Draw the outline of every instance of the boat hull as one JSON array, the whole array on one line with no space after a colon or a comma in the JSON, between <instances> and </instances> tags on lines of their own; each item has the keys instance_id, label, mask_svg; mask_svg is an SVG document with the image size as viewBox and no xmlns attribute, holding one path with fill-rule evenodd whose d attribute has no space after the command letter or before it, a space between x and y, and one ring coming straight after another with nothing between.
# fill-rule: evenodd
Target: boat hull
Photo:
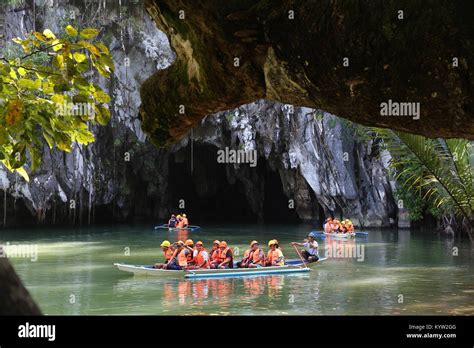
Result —
<instances>
[{"instance_id":1,"label":"boat hull","mask_svg":"<svg viewBox=\"0 0 474 348\"><path fill-rule=\"evenodd\" d=\"M187 227L183 228L170 227L169 228L167 224L162 224L164 225L159 225L154 227L154 230L164 229L170 231L168 232L185 231L183 230L194 232L199 230L202 228L199 226L195 226L191 225Z\"/></svg>"},{"instance_id":2,"label":"boat hull","mask_svg":"<svg viewBox=\"0 0 474 348\"><path fill-rule=\"evenodd\" d=\"M326 233L325 231L324 235L327 237L329 237L335 239L350 239L355 237L357 235L354 233Z\"/></svg>"},{"instance_id":3,"label":"boat hull","mask_svg":"<svg viewBox=\"0 0 474 348\"><path fill-rule=\"evenodd\" d=\"M275 274L298 273L309 272L311 266L325 260L326 259L321 259L320 261L308 264L304 264L299 260L288 260L284 266L265 267L257 268L244 268L222 269L215 269L181 270L168 270L156 269L152 266L136 265L130 265L118 263L113 264L120 270L139 276L148 276L169 277L193 279L200 278L232 277L253 276L259 276Z\"/></svg>"}]
</instances>

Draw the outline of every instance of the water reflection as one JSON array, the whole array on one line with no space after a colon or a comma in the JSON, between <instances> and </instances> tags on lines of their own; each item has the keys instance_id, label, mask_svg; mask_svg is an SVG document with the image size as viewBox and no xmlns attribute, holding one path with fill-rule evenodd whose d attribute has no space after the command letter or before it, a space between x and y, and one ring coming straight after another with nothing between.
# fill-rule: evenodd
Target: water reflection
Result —
<instances>
[{"instance_id":1,"label":"water reflection","mask_svg":"<svg viewBox=\"0 0 474 348\"><path fill-rule=\"evenodd\" d=\"M202 306L216 306L220 312L227 310L237 301L249 308L261 307L263 303L273 299L279 300L286 296L291 304L294 295L290 294L289 288L285 285L291 284L292 288L303 288L309 276L308 274L298 274L294 275L276 275L234 278L218 278L190 280L184 279L160 279L133 277L118 280L114 286L114 294L125 294L140 298L152 294L161 294L160 306L166 313L168 308L174 311L180 306L187 308L182 310L189 312L190 308L198 308Z\"/></svg>"}]
</instances>

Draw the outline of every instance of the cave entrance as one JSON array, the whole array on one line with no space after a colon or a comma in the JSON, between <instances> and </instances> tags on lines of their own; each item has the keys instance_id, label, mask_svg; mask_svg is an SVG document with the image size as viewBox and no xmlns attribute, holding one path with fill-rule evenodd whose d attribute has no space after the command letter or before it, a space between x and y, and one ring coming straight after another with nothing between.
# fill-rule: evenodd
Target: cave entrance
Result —
<instances>
[{"instance_id":1,"label":"cave entrance","mask_svg":"<svg viewBox=\"0 0 474 348\"><path fill-rule=\"evenodd\" d=\"M179 150L169 157L169 194L170 198L169 207L170 212L178 213L183 212L189 215L191 224L203 224L207 221L243 222L254 223L263 220L267 222L298 221L296 210L288 208L288 199L284 193L279 174L271 169L264 158L258 158L257 167L244 170L250 175L243 180L253 180L257 178L264 181L264 189L256 197L260 196L259 200L263 200L260 206L260 214L255 213L248 201L244 186L241 179L236 178L233 165L217 163L217 154L218 148L212 145L194 143L193 169L191 173L191 152L189 146ZM184 203L185 209L179 209L179 203Z\"/></svg>"},{"instance_id":2,"label":"cave entrance","mask_svg":"<svg viewBox=\"0 0 474 348\"><path fill-rule=\"evenodd\" d=\"M282 182L279 173L271 169L266 161L264 162L265 180L265 191L263 209L263 218L265 222L298 222L299 219L295 208L291 209L288 197L284 194ZM259 161L263 161L265 160L259 157Z\"/></svg>"},{"instance_id":3,"label":"cave entrance","mask_svg":"<svg viewBox=\"0 0 474 348\"><path fill-rule=\"evenodd\" d=\"M228 182L226 165L217 163L217 147L210 145L200 145L194 144L193 169L191 173L191 160L189 147L180 150L171 156L169 162L169 189L171 199L170 206L170 212L186 212L190 217L191 224L202 223L206 221L257 221L257 216L249 207L245 194L243 185L240 181ZM179 203L184 203L186 209L179 209Z\"/></svg>"}]
</instances>

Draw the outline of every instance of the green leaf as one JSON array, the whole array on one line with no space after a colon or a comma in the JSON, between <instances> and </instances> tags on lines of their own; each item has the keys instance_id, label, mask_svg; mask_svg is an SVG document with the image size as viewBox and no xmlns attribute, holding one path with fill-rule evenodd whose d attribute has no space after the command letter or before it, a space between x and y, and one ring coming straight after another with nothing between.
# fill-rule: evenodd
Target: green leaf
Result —
<instances>
[{"instance_id":1,"label":"green leaf","mask_svg":"<svg viewBox=\"0 0 474 348\"><path fill-rule=\"evenodd\" d=\"M45 132L43 132L43 136L45 139L50 149L52 149L54 145L54 139L49 135Z\"/></svg>"},{"instance_id":2,"label":"green leaf","mask_svg":"<svg viewBox=\"0 0 474 348\"><path fill-rule=\"evenodd\" d=\"M109 95L101 90L96 90L98 91L94 92L94 97L98 102L102 103L106 103L110 102L111 99Z\"/></svg>"},{"instance_id":3,"label":"green leaf","mask_svg":"<svg viewBox=\"0 0 474 348\"><path fill-rule=\"evenodd\" d=\"M3 145L8 143L9 141L9 136L7 130L2 126L0 126L0 145Z\"/></svg>"},{"instance_id":4,"label":"green leaf","mask_svg":"<svg viewBox=\"0 0 474 348\"><path fill-rule=\"evenodd\" d=\"M79 52L75 52L73 55L74 59L79 63L80 63L86 60L87 58L88 57L84 54Z\"/></svg>"},{"instance_id":5,"label":"green leaf","mask_svg":"<svg viewBox=\"0 0 474 348\"><path fill-rule=\"evenodd\" d=\"M19 87L33 90L36 90L41 88L41 82L39 79L33 80L21 78L21 79L18 80L18 85Z\"/></svg>"},{"instance_id":6,"label":"green leaf","mask_svg":"<svg viewBox=\"0 0 474 348\"><path fill-rule=\"evenodd\" d=\"M96 115L95 119L99 124L103 126L107 125L111 118L110 111L108 108L104 107L101 105L97 105L95 111L96 111Z\"/></svg>"},{"instance_id":7,"label":"green leaf","mask_svg":"<svg viewBox=\"0 0 474 348\"><path fill-rule=\"evenodd\" d=\"M101 51L103 53L107 55L109 55L109 50L107 46L102 43L96 43L95 46L98 47Z\"/></svg>"},{"instance_id":8,"label":"green leaf","mask_svg":"<svg viewBox=\"0 0 474 348\"><path fill-rule=\"evenodd\" d=\"M29 151L31 158L31 169L32 171L36 171L41 165L41 154L37 149L33 147L29 147Z\"/></svg>"},{"instance_id":9,"label":"green leaf","mask_svg":"<svg viewBox=\"0 0 474 348\"><path fill-rule=\"evenodd\" d=\"M24 76L28 73L27 72L23 67L19 67L17 70L18 72L21 76Z\"/></svg>"},{"instance_id":10,"label":"green leaf","mask_svg":"<svg viewBox=\"0 0 474 348\"><path fill-rule=\"evenodd\" d=\"M33 34L38 40L42 42L46 42L47 40L47 39L44 35L39 32L34 32ZM21 44L22 42L21 40L20 42L16 42Z\"/></svg>"},{"instance_id":11,"label":"green leaf","mask_svg":"<svg viewBox=\"0 0 474 348\"><path fill-rule=\"evenodd\" d=\"M55 52L56 52L62 49L63 48L63 44L61 44L59 40L54 40L51 44L54 46L52 47Z\"/></svg>"},{"instance_id":12,"label":"green leaf","mask_svg":"<svg viewBox=\"0 0 474 348\"><path fill-rule=\"evenodd\" d=\"M29 176L25 169L22 167L18 168L16 168L15 171L21 176L28 182L29 182Z\"/></svg>"},{"instance_id":13,"label":"green leaf","mask_svg":"<svg viewBox=\"0 0 474 348\"><path fill-rule=\"evenodd\" d=\"M76 37L78 34L78 32L73 26L69 25L67 26L66 26L65 30L67 34L73 37Z\"/></svg>"},{"instance_id":14,"label":"green leaf","mask_svg":"<svg viewBox=\"0 0 474 348\"><path fill-rule=\"evenodd\" d=\"M80 32L80 35L82 38L89 39L96 37L99 33L99 30L92 28L86 28Z\"/></svg>"},{"instance_id":15,"label":"green leaf","mask_svg":"<svg viewBox=\"0 0 474 348\"><path fill-rule=\"evenodd\" d=\"M114 65L113 61L109 55L105 55L105 54L100 57L99 57L98 61L105 67L108 72L110 72L114 71Z\"/></svg>"},{"instance_id":16,"label":"green leaf","mask_svg":"<svg viewBox=\"0 0 474 348\"><path fill-rule=\"evenodd\" d=\"M49 29L47 29L43 31L43 34L46 38L55 40L56 38L56 37L53 32Z\"/></svg>"},{"instance_id":17,"label":"green leaf","mask_svg":"<svg viewBox=\"0 0 474 348\"><path fill-rule=\"evenodd\" d=\"M85 41L79 41L79 45L82 47L86 48L91 53L96 56L101 56L101 53L99 49L94 45L89 42Z\"/></svg>"},{"instance_id":18,"label":"green leaf","mask_svg":"<svg viewBox=\"0 0 474 348\"><path fill-rule=\"evenodd\" d=\"M77 132L76 137L76 141L80 144L88 144L95 141L95 137L94 136L90 131L86 129L87 130L82 130Z\"/></svg>"}]
</instances>

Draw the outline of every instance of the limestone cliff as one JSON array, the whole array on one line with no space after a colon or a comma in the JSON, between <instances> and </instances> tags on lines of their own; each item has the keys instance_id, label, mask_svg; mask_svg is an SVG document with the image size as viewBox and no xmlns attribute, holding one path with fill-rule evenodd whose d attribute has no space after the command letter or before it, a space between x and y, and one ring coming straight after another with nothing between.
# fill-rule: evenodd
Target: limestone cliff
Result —
<instances>
[{"instance_id":1,"label":"limestone cliff","mask_svg":"<svg viewBox=\"0 0 474 348\"><path fill-rule=\"evenodd\" d=\"M37 27L37 31L47 27L56 32L74 12L75 21L102 27L102 39L109 43L117 70L109 83L94 77L112 96L113 118L108 126L94 129L97 139L90 147L75 146L70 155L44 148L42 168L31 175L31 182L27 183L0 167L0 177L7 203L5 221L7 226L36 222L49 224L60 223L81 224L118 221L158 221L176 209L177 201L184 197L190 204L188 209L196 218L209 219L229 213L253 221L285 217L318 223L326 213L352 217L360 226L385 226L407 223L396 207L392 192L393 186L386 173L387 156L378 153L376 143L359 138L351 123L322 111L261 100L190 122L185 118L178 119L180 141L166 148L158 148L151 144L149 135L143 132L139 112L140 104L147 105L173 86L172 81L157 79L158 83L149 91L157 96L139 94L140 85L148 78L159 76L158 71L168 74L179 65L164 33L158 30L150 17L139 8L98 3L88 8L49 0L43 7L36 6L36 21L32 20L32 7L11 10L6 17L8 39ZM226 146L235 149L255 149L258 154L258 167L252 168L247 165L218 164L215 153ZM262 80L252 78L247 86L241 81L231 89L234 96L242 94L267 78L262 75ZM199 83L206 72L192 65L193 82ZM211 100L226 108L230 105L219 98ZM217 79L212 89L226 88ZM203 104L207 116L215 109ZM294 210L287 209L289 199L295 202ZM183 42L192 64L193 53ZM233 193L229 200L221 192ZM194 125L192 134L187 130ZM173 98L173 93L163 98Z\"/></svg>"}]
</instances>

